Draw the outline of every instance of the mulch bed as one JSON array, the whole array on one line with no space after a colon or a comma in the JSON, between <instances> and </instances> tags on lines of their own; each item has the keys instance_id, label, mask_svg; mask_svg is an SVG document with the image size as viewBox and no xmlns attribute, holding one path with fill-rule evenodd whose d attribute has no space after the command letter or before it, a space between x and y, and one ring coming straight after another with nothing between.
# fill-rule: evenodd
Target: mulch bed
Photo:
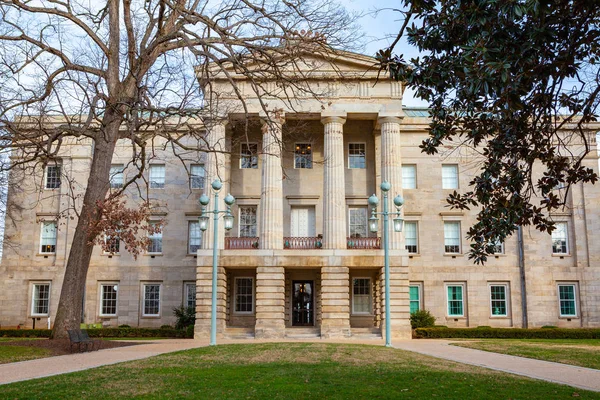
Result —
<instances>
[{"instance_id":1,"label":"mulch bed","mask_svg":"<svg viewBox=\"0 0 600 400\"><path fill-rule=\"evenodd\" d=\"M56 339L52 340L48 339L34 339L32 340L19 340L3 342L0 342L0 346L17 346L28 347L45 348L51 350L53 356L71 354L70 347L70 341L67 339ZM99 350L122 347L135 345L139 343L132 342L101 340L95 339L99 342ZM77 353L77 345L73 345L73 353ZM84 349L85 345L82 345L82 349ZM96 342L94 348L98 345Z\"/></svg>"}]
</instances>

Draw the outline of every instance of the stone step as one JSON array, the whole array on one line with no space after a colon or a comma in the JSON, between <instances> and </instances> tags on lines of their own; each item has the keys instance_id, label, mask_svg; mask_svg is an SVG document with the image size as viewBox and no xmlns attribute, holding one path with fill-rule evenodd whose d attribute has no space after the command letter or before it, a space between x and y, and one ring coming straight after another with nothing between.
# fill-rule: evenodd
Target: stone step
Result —
<instances>
[{"instance_id":1,"label":"stone step","mask_svg":"<svg viewBox=\"0 0 600 400\"><path fill-rule=\"evenodd\" d=\"M368 339L379 340L383 338L380 328L351 328L351 332L352 338L359 339Z\"/></svg>"},{"instance_id":2,"label":"stone step","mask_svg":"<svg viewBox=\"0 0 600 400\"><path fill-rule=\"evenodd\" d=\"M254 328L231 327L226 328L224 333L224 337L228 339L254 339L255 335L254 332Z\"/></svg>"},{"instance_id":3,"label":"stone step","mask_svg":"<svg viewBox=\"0 0 600 400\"><path fill-rule=\"evenodd\" d=\"M297 328L287 328L286 330L285 337L295 339L311 339L320 338L320 328L305 328L299 327Z\"/></svg>"}]
</instances>

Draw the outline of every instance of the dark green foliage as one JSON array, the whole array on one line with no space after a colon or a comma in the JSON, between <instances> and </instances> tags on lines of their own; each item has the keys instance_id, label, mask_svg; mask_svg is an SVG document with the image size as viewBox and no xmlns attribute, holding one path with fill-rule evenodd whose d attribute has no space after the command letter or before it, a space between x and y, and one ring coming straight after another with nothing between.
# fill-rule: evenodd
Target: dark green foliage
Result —
<instances>
[{"instance_id":1,"label":"dark green foliage","mask_svg":"<svg viewBox=\"0 0 600 400\"><path fill-rule=\"evenodd\" d=\"M419 328L414 331L414 338L486 338L509 339L600 339L600 329L566 329L562 328L550 329L531 329L509 328L491 328L487 329L469 328Z\"/></svg>"},{"instance_id":2,"label":"dark green foliage","mask_svg":"<svg viewBox=\"0 0 600 400\"><path fill-rule=\"evenodd\" d=\"M123 325L119 325L119 328L130 328L132 327L126 324L121 324Z\"/></svg>"},{"instance_id":3,"label":"dark green foliage","mask_svg":"<svg viewBox=\"0 0 600 400\"><path fill-rule=\"evenodd\" d=\"M412 329L420 328L433 327L435 324L435 317L427 310L417 310L410 315L410 320Z\"/></svg>"},{"instance_id":4,"label":"dark green foliage","mask_svg":"<svg viewBox=\"0 0 600 400\"><path fill-rule=\"evenodd\" d=\"M545 325L540 328L545 329L554 329L558 328L557 326L549 325Z\"/></svg>"},{"instance_id":5,"label":"dark green foliage","mask_svg":"<svg viewBox=\"0 0 600 400\"><path fill-rule=\"evenodd\" d=\"M193 328L192 331L192 335L188 337L188 331L176 330L171 327L167 329L137 328L120 328L87 329L89 336L98 338L143 337L182 338L193 337ZM9 330L0 330L0 337L16 337L49 338L51 334L52 330L34 329L28 329L16 330L13 329Z\"/></svg>"},{"instance_id":6,"label":"dark green foliage","mask_svg":"<svg viewBox=\"0 0 600 400\"><path fill-rule=\"evenodd\" d=\"M166 324L164 325L163 325L159 328L162 329L173 329L175 328L171 325Z\"/></svg>"},{"instance_id":7,"label":"dark green foliage","mask_svg":"<svg viewBox=\"0 0 600 400\"><path fill-rule=\"evenodd\" d=\"M51 330L43 329L5 329L0 331L0 337L16 337L43 338L49 338L52 332Z\"/></svg>"},{"instance_id":8,"label":"dark green foliage","mask_svg":"<svg viewBox=\"0 0 600 400\"><path fill-rule=\"evenodd\" d=\"M190 325L188 326L187 326L185 330L186 330L186 337L191 338L195 337L194 336L194 325Z\"/></svg>"},{"instance_id":9,"label":"dark green foliage","mask_svg":"<svg viewBox=\"0 0 600 400\"><path fill-rule=\"evenodd\" d=\"M380 51L378 57L393 78L404 81L407 87L415 90L416 96L430 103L430 136L420 145L423 153L434 154L453 143L466 149L475 147L484 158L481 172L471 180L469 190L449 195L448 202L452 208L461 210L479 207L478 221L466 234L472 242L469 257L482 264L494 250L494 243L503 241L521 226L531 225L542 232L556 229L550 213L562 208L566 201L571 185L581 182L597 182L598 176L584 158L593 148L595 132L588 130L588 122L596 121L600 100L599 70L600 44L600 6L596 0L556 0L544 2L525 0L434 1L404 0L406 20L399 33L426 55L407 61L393 54L393 47Z\"/></svg>"},{"instance_id":10,"label":"dark green foliage","mask_svg":"<svg viewBox=\"0 0 600 400\"><path fill-rule=\"evenodd\" d=\"M195 324L195 309L192 307L186 307L182 306L172 309L176 319L175 329L181 330L186 328Z\"/></svg>"}]
</instances>

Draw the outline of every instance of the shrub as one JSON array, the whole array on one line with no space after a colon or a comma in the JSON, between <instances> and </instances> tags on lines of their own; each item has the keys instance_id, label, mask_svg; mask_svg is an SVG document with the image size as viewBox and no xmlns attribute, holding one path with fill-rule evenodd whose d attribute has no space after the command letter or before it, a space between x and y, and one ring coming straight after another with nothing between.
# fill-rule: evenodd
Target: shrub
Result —
<instances>
[{"instance_id":1,"label":"shrub","mask_svg":"<svg viewBox=\"0 0 600 400\"><path fill-rule=\"evenodd\" d=\"M478 326L475 328L480 329L492 329L492 327L490 326Z\"/></svg>"},{"instance_id":2,"label":"shrub","mask_svg":"<svg viewBox=\"0 0 600 400\"><path fill-rule=\"evenodd\" d=\"M175 328L171 325L166 324L164 325L163 325L159 328L162 329L173 329Z\"/></svg>"},{"instance_id":3,"label":"shrub","mask_svg":"<svg viewBox=\"0 0 600 400\"><path fill-rule=\"evenodd\" d=\"M119 325L119 328L124 328L122 329L130 328L132 327L126 324L121 324L123 325Z\"/></svg>"},{"instance_id":4,"label":"shrub","mask_svg":"<svg viewBox=\"0 0 600 400\"><path fill-rule=\"evenodd\" d=\"M101 338L115 338L140 337L171 338L183 338L187 337L185 331L176 330L172 328L167 329L139 328L114 328L92 329L88 329L87 331L90 337Z\"/></svg>"},{"instance_id":5,"label":"shrub","mask_svg":"<svg viewBox=\"0 0 600 400\"><path fill-rule=\"evenodd\" d=\"M435 317L427 310L418 310L414 312L410 315L411 326L413 329L420 328L433 327L435 324Z\"/></svg>"},{"instance_id":6,"label":"shrub","mask_svg":"<svg viewBox=\"0 0 600 400\"><path fill-rule=\"evenodd\" d=\"M555 329L559 328L557 326L549 325L545 325L540 328L545 329Z\"/></svg>"},{"instance_id":7,"label":"shrub","mask_svg":"<svg viewBox=\"0 0 600 400\"><path fill-rule=\"evenodd\" d=\"M182 306L172 309L176 319L175 329L180 330L184 329L195 324L195 311L193 307L186 307Z\"/></svg>"},{"instance_id":8,"label":"shrub","mask_svg":"<svg viewBox=\"0 0 600 400\"><path fill-rule=\"evenodd\" d=\"M490 328L486 329L468 328L419 328L414 331L414 338L493 338L504 339L600 339L600 329L596 328L581 328L577 329L573 328L538 329L506 328Z\"/></svg>"},{"instance_id":9,"label":"shrub","mask_svg":"<svg viewBox=\"0 0 600 400\"><path fill-rule=\"evenodd\" d=\"M0 337L19 337L40 338L50 338L52 331L47 329L2 329L0 332Z\"/></svg>"},{"instance_id":10,"label":"shrub","mask_svg":"<svg viewBox=\"0 0 600 400\"><path fill-rule=\"evenodd\" d=\"M195 337L194 336L194 325L188 325L186 329L186 337L191 338Z\"/></svg>"}]
</instances>

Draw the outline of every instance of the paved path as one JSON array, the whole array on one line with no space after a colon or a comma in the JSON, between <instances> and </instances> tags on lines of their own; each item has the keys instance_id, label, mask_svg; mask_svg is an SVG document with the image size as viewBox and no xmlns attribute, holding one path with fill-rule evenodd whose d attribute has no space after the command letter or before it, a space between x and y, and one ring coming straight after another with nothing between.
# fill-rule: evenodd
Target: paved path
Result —
<instances>
[{"instance_id":1,"label":"paved path","mask_svg":"<svg viewBox=\"0 0 600 400\"><path fill-rule=\"evenodd\" d=\"M428 340L395 341L394 347L400 349L444 359L524 376L528 377L571 386L592 391L600 392L600 370L587 368L508 355L489 352L450 345L451 341L426 339Z\"/></svg>"},{"instance_id":2,"label":"paved path","mask_svg":"<svg viewBox=\"0 0 600 400\"><path fill-rule=\"evenodd\" d=\"M458 362L567 385L593 391L600 392L600 370L579 367L476 350L449 345L449 340L426 340L394 341L394 347L400 349ZM10 383L89 369L117 363L141 359L172 352L207 346L209 341L203 340L167 339L149 342L141 342L137 345L69 355L60 356L0 365L0 385ZM383 345L383 340L324 340L316 339L296 340L288 339L279 341L291 342L352 343ZM218 344L241 343L249 344L254 343L272 342L269 340L220 340Z\"/></svg>"}]
</instances>

